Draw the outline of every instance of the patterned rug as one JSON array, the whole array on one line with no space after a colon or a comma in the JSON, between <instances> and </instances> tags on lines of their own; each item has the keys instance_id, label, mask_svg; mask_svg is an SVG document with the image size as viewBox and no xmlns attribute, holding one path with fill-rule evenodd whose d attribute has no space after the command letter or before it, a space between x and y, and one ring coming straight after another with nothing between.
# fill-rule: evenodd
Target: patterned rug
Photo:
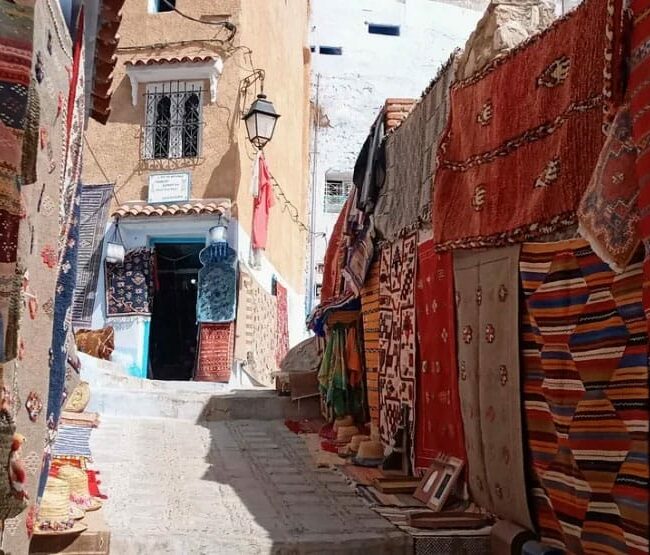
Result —
<instances>
[{"instance_id":1,"label":"patterned rug","mask_svg":"<svg viewBox=\"0 0 650 555\"><path fill-rule=\"evenodd\" d=\"M455 52L447 63L443 66L420 100L414 107L408 117L395 132L388 135L385 146L386 156L386 179L380 190L374 214L375 225L380 236L390 241L394 240L403 230L416 228L419 221L430 221L432 182L436 164L436 154L439 142L446 128L449 100L449 91L456 69Z\"/></svg>"},{"instance_id":2,"label":"patterned rug","mask_svg":"<svg viewBox=\"0 0 650 555\"><path fill-rule=\"evenodd\" d=\"M151 249L142 247L126 252L124 262L120 264L105 262L106 279L107 317L115 317L139 315L151 315L151 310L153 298L153 278L152 274L153 254Z\"/></svg>"},{"instance_id":3,"label":"patterned rug","mask_svg":"<svg viewBox=\"0 0 650 555\"><path fill-rule=\"evenodd\" d=\"M114 183L99 185L82 185L81 190L79 236L79 243L77 259L77 279L71 319L76 327L90 327L92 318L99 274L104 234L113 193Z\"/></svg>"},{"instance_id":4,"label":"patterned rug","mask_svg":"<svg viewBox=\"0 0 650 555\"><path fill-rule=\"evenodd\" d=\"M211 245L202 250L199 257L203 266L199 271L198 280L197 303L197 322L220 323L234 321L236 314L237 270L237 254L233 249L225 245Z\"/></svg>"},{"instance_id":5,"label":"patterned rug","mask_svg":"<svg viewBox=\"0 0 650 555\"><path fill-rule=\"evenodd\" d=\"M289 347L288 311L288 302L287 289L278 283L276 283L277 315L277 344L275 356L276 356L276 363L279 367L287 354Z\"/></svg>"},{"instance_id":6,"label":"patterned rug","mask_svg":"<svg viewBox=\"0 0 650 555\"><path fill-rule=\"evenodd\" d=\"M206 381L227 383L230 379L233 362L234 336L234 323L199 323L199 340L197 356L197 362L194 379L198 381Z\"/></svg>"},{"instance_id":7,"label":"patterned rug","mask_svg":"<svg viewBox=\"0 0 650 555\"><path fill-rule=\"evenodd\" d=\"M501 518L532 529L527 500L524 467L521 395L520 391L518 329L518 259L520 247L516 246L482 251L456 251L453 261L458 323L457 334L460 400L468 467L468 484L471 497L479 505Z\"/></svg>"},{"instance_id":8,"label":"patterned rug","mask_svg":"<svg viewBox=\"0 0 650 555\"><path fill-rule=\"evenodd\" d=\"M621 15L617 0L587 0L566 16L467 79L452 85L450 119L447 135L440 148L433 198L434 239L438 250L503 245L541 236L575 223L575 213L603 146L603 111L609 114L609 101L613 94L612 74L618 80L618 72L613 72L614 44L619 48L616 19Z\"/></svg>"},{"instance_id":9,"label":"patterned rug","mask_svg":"<svg viewBox=\"0 0 650 555\"><path fill-rule=\"evenodd\" d=\"M365 360L367 399L372 423L379 427L379 374L380 354L379 343L380 321L380 286L379 282L380 266L380 261L376 260L370 267L367 279L361 291L364 353Z\"/></svg>"},{"instance_id":10,"label":"patterned rug","mask_svg":"<svg viewBox=\"0 0 650 555\"><path fill-rule=\"evenodd\" d=\"M72 458L83 457L91 461L92 457L90 446L90 436L93 428L83 426L61 425L59 428L57 437L52 450L52 456L59 458L74 457Z\"/></svg>"},{"instance_id":11,"label":"patterned rug","mask_svg":"<svg viewBox=\"0 0 650 555\"><path fill-rule=\"evenodd\" d=\"M342 266L345 261L342 257L341 252L345 243L344 231L347 225L347 217L351 208L353 197L351 194L348 198L337 219L328 242L324 259L324 268L320 299L322 305L335 298L341 293L342 277Z\"/></svg>"},{"instance_id":12,"label":"patterned rug","mask_svg":"<svg viewBox=\"0 0 650 555\"><path fill-rule=\"evenodd\" d=\"M380 330L379 339L380 355L379 378L380 400L380 424L379 429L382 442L387 446L392 443L402 418L402 405L409 407L409 421L404 424L410 435L411 441L411 463L414 463L415 406L416 384L415 374L416 362L416 323L414 299L416 272L417 233L410 233L403 238L382 247L380 255Z\"/></svg>"},{"instance_id":13,"label":"patterned rug","mask_svg":"<svg viewBox=\"0 0 650 555\"><path fill-rule=\"evenodd\" d=\"M611 128L588 187L578 209L579 228L581 235L589 241L593 250L616 271L623 271L637 249L639 242L638 226L639 220L637 201L639 189L636 173L636 149L632 141L632 122L628 106L624 106L618 112Z\"/></svg>"},{"instance_id":14,"label":"patterned rug","mask_svg":"<svg viewBox=\"0 0 650 555\"><path fill-rule=\"evenodd\" d=\"M646 284L650 282L650 2L646 0L636 0L630 3L633 14L633 26L631 42L630 71L628 90L631 99L630 108L630 113L632 117L632 131L634 143L638 150L638 155L636 168L640 190L637 202L639 211L639 233L645 247L646 258L644 265L644 274L646 278ZM643 303L646 314L650 322L650 286L644 287Z\"/></svg>"},{"instance_id":15,"label":"patterned rug","mask_svg":"<svg viewBox=\"0 0 650 555\"><path fill-rule=\"evenodd\" d=\"M452 253L435 254L433 240L418 245L417 270L417 283L415 291L417 330L418 368L417 386L415 452L416 468L427 469L439 452L466 460L458 384L453 273Z\"/></svg>"},{"instance_id":16,"label":"patterned rug","mask_svg":"<svg viewBox=\"0 0 650 555\"><path fill-rule=\"evenodd\" d=\"M237 360L245 363L245 370L254 380L263 385L271 387L274 383L273 373L279 369L276 364L277 330L277 298L266 292L255 280L252 276L240 268L238 307L237 316L235 348L235 356Z\"/></svg>"},{"instance_id":17,"label":"patterned rug","mask_svg":"<svg viewBox=\"0 0 650 555\"><path fill-rule=\"evenodd\" d=\"M586 241L580 239L548 244L523 244L520 267L525 302L522 321L525 411L527 422L527 444L536 482L531 498L543 542L577 553L648 553L649 524L648 519L648 423L650 419L648 383L648 334L641 300L643 277L640 252L623 273L617 275L593 252Z\"/></svg>"}]
</instances>

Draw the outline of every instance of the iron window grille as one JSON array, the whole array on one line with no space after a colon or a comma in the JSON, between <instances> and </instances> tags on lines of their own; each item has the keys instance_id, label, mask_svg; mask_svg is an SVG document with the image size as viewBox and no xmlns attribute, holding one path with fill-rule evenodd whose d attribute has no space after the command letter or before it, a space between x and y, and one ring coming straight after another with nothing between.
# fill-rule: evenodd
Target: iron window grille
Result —
<instances>
[{"instance_id":1,"label":"iron window grille","mask_svg":"<svg viewBox=\"0 0 650 555\"><path fill-rule=\"evenodd\" d=\"M324 213L339 213L344 205L350 192L352 184L351 182L341 181L327 180L325 184L324 207Z\"/></svg>"},{"instance_id":2,"label":"iron window grille","mask_svg":"<svg viewBox=\"0 0 650 555\"><path fill-rule=\"evenodd\" d=\"M142 159L169 159L194 158L199 156L201 149L202 128L204 124L202 117L202 92L201 84L197 82L169 82L163 83L148 84L145 96L145 123Z\"/></svg>"}]
</instances>

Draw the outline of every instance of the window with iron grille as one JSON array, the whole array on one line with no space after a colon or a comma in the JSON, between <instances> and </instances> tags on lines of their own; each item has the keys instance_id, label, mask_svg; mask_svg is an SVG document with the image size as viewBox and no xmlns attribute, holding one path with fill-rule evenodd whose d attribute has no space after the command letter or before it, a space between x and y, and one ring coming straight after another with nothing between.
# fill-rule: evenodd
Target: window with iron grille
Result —
<instances>
[{"instance_id":1,"label":"window with iron grille","mask_svg":"<svg viewBox=\"0 0 650 555\"><path fill-rule=\"evenodd\" d=\"M147 159L167 159L190 158L198 157L200 153L202 128L202 90L200 82L168 82L148 84L145 96L145 125L142 158Z\"/></svg>"},{"instance_id":2,"label":"window with iron grille","mask_svg":"<svg viewBox=\"0 0 650 555\"><path fill-rule=\"evenodd\" d=\"M339 213L343 207L351 189L352 183L345 181L341 181L327 180L325 184L324 207L324 213Z\"/></svg>"}]
</instances>

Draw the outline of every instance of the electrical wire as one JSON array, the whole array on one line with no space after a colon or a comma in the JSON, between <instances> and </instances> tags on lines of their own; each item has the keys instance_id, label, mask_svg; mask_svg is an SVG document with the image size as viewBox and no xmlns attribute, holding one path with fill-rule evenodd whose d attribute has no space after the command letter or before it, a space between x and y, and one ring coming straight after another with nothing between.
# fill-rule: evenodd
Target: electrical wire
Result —
<instances>
[{"instance_id":1,"label":"electrical wire","mask_svg":"<svg viewBox=\"0 0 650 555\"><path fill-rule=\"evenodd\" d=\"M276 197L284 205L280 208L282 212L287 212L291 220L303 231L310 235L317 237L326 237L326 234L322 232L313 232L300 220L298 208L288 199L281 186L274 176L270 174L273 190Z\"/></svg>"},{"instance_id":2,"label":"electrical wire","mask_svg":"<svg viewBox=\"0 0 650 555\"><path fill-rule=\"evenodd\" d=\"M218 26L222 26L229 30L231 34L226 40L228 42L232 41L235 36L237 31L237 27L232 23L228 21L213 22L209 21L201 20L188 15L180 11L168 0L163 0L161 1L173 11L186 19L203 24L213 25Z\"/></svg>"}]
</instances>

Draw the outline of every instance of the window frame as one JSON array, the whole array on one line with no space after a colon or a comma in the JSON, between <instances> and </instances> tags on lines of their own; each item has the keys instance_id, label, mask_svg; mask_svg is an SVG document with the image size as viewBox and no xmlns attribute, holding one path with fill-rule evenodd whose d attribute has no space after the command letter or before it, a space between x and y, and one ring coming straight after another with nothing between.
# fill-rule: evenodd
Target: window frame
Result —
<instances>
[{"instance_id":1,"label":"window frame","mask_svg":"<svg viewBox=\"0 0 650 555\"><path fill-rule=\"evenodd\" d=\"M323 212L327 214L339 214L345 204L353 185L352 180L326 178L323 197ZM329 187L332 185L336 185L341 187L340 194L329 194ZM327 199L333 197L343 200L341 202L336 204L337 209L332 209L335 205L330 202L329 204ZM327 206L331 207L329 210Z\"/></svg>"},{"instance_id":2,"label":"window frame","mask_svg":"<svg viewBox=\"0 0 650 555\"><path fill-rule=\"evenodd\" d=\"M175 81L159 81L147 83L145 89L143 136L141 155L141 159L149 161L174 160L193 160L201 157L203 142L203 126L204 82L200 80L177 80ZM161 98L168 92L170 99L173 94L185 93L186 97L183 101L183 106L193 92L199 96L198 109L198 131L196 156L185 156L183 152L183 137L177 135L183 133L185 112L177 110L178 105L171 101L169 139L168 152L166 157L156 157L154 147L155 130L157 109L150 110L151 97L160 94Z\"/></svg>"}]
</instances>

